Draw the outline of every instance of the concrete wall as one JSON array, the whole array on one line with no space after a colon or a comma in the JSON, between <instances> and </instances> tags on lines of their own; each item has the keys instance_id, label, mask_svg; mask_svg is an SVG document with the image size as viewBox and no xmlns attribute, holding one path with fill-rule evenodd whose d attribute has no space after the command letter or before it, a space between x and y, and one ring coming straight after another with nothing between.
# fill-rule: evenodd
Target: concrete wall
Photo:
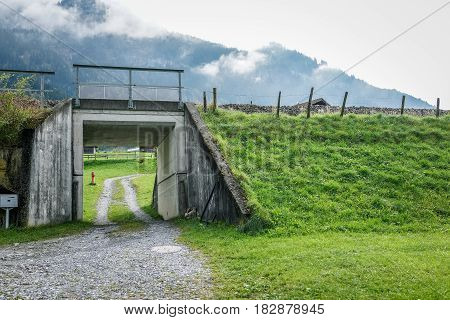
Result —
<instances>
[{"instance_id":1,"label":"concrete wall","mask_svg":"<svg viewBox=\"0 0 450 320\"><path fill-rule=\"evenodd\" d=\"M52 223L59 223L72 220L72 137L71 133L72 123L72 112L70 100L56 106L54 111L34 132L31 143L31 155L29 189L29 193L27 225L34 226Z\"/></svg>"},{"instance_id":2,"label":"concrete wall","mask_svg":"<svg viewBox=\"0 0 450 320\"><path fill-rule=\"evenodd\" d=\"M225 221L229 223L235 223L241 220L245 216L249 214L246 204L246 200L243 192L219 150L207 128L203 122L195 106L188 104L186 115L186 146L188 169L186 180L187 206L189 210L196 212L198 217L205 221Z\"/></svg>"}]
</instances>

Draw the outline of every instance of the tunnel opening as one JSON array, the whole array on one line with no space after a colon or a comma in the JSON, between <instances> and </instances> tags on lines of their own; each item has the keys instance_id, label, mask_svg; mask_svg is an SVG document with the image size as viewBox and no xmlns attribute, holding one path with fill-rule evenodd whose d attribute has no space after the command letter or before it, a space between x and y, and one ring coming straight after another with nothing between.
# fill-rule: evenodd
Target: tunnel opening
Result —
<instances>
[{"instance_id":1,"label":"tunnel opening","mask_svg":"<svg viewBox=\"0 0 450 320\"><path fill-rule=\"evenodd\" d=\"M73 220L86 220L92 222L106 222L107 218L97 218L100 211L104 214L101 202L104 197L109 197L110 201L106 206L117 203L128 201L126 188L128 183L134 190L136 200L143 211L150 215L158 215L167 220L178 216L183 209L180 205L179 188L184 162L184 138L183 134L184 114L180 112L174 113L166 112L115 110L101 111L74 109L73 114L74 183L73 187L74 199ZM95 185L93 185L92 174L94 174Z\"/></svg>"}]
</instances>

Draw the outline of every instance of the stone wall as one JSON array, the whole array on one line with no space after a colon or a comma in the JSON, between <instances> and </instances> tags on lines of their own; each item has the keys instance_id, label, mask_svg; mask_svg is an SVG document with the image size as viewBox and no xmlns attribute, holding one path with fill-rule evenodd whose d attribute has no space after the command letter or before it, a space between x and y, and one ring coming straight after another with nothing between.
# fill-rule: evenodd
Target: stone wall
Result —
<instances>
[{"instance_id":1,"label":"stone wall","mask_svg":"<svg viewBox=\"0 0 450 320\"><path fill-rule=\"evenodd\" d=\"M29 141L32 134L32 130L28 130L23 134L21 145L12 147L0 147L0 193L13 193L18 194L19 200L19 208L11 210L11 223L15 225L22 225L26 223L27 211L28 188L29 178L30 155L29 154ZM0 212L0 227L3 227L3 219L4 217L3 212Z\"/></svg>"},{"instance_id":2,"label":"stone wall","mask_svg":"<svg viewBox=\"0 0 450 320\"><path fill-rule=\"evenodd\" d=\"M246 200L244 194L219 150L195 106L188 104L186 110L186 148L188 165L186 181L187 207L190 214L195 214L204 221L225 221L229 223L236 223L249 213L246 204Z\"/></svg>"},{"instance_id":3,"label":"stone wall","mask_svg":"<svg viewBox=\"0 0 450 320\"><path fill-rule=\"evenodd\" d=\"M72 112L70 100L56 106L53 113L34 131L31 143L31 159L29 179L29 190L28 213L26 224L28 226L34 226L46 224L60 223L72 220Z\"/></svg>"},{"instance_id":4,"label":"stone wall","mask_svg":"<svg viewBox=\"0 0 450 320\"><path fill-rule=\"evenodd\" d=\"M360 106L349 106L345 108L345 114L375 114L379 113L391 115L400 115L400 109L398 108L370 107ZM228 104L219 106L219 108L231 110L236 110L248 113L266 113L275 112L276 108L275 106L262 106L246 104ZM337 106L311 106L311 114L317 114L340 113L341 107ZM404 114L419 116L436 116L436 109L428 109L404 108ZM290 115L297 115L306 112L306 107L296 105L291 106L280 106L280 112ZM440 115L443 116L449 114L450 110L440 110Z\"/></svg>"}]
</instances>

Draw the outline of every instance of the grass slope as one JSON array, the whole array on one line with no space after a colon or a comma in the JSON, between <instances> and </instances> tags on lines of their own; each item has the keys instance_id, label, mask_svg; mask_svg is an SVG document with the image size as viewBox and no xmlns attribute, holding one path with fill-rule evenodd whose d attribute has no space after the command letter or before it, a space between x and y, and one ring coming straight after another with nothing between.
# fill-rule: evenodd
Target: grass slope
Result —
<instances>
[{"instance_id":1,"label":"grass slope","mask_svg":"<svg viewBox=\"0 0 450 320\"><path fill-rule=\"evenodd\" d=\"M448 224L449 158L450 119L374 116L347 116L342 119L332 115L309 118L282 116L279 120L270 115L251 115L220 110L216 113L202 114L205 120L249 199L255 218L243 230L257 230L259 219L271 227L258 234L243 233L233 227L216 224L205 225L196 221L178 221L182 229L182 241L204 252L209 258L216 286L215 298L292 299L449 299L450 267Z\"/></svg>"},{"instance_id":2,"label":"grass slope","mask_svg":"<svg viewBox=\"0 0 450 320\"><path fill-rule=\"evenodd\" d=\"M277 119L270 115L248 115L238 112L204 113L205 120L218 142L233 170L240 180L253 207L255 213L271 221L277 233L284 234L320 231L368 231L387 232L441 230L447 229L450 206L448 199L450 175L450 116L441 119L382 116L347 116L342 119L337 116L320 116L309 119L285 116Z\"/></svg>"}]
</instances>

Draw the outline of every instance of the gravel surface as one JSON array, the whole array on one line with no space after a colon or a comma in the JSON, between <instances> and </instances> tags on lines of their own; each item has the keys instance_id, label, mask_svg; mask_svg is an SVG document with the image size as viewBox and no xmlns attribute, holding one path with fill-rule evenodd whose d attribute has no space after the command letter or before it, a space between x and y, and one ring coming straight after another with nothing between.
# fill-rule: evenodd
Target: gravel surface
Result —
<instances>
[{"instance_id":1,"label":"gravel surface","mask_svg":"<svg viewBox=\"0 0 450 320\"><path fill-rule=\"evenodd\" d=\"M150 216L141 210L137 201L136 194L132 184L131 180L139 175L135 176L131 176L125 177L121 179L121 183L124 188L125 192L125 201L129 208L134 214L136 218L137 219L145 222L149 222L152 220Z\"/></svg>"},{"instance_id":2,"label":"gravel surface","mask_svg":"<svg viewBox=\"0 0 450 320\"><path fill-rule=\"evenodd\" d=\"M129 175L131 176L120 177L116 177L104 180L104 187L101 195L100 196L96 206L97 212L97 216L94 224L100 225L104 225L111 224L107 218L109 207L111 203L115 185L115 181L119 180L128 179L128 180L141 175ZM131 191L136 199L134 189Z\"/></svg>"},{"instance_id":3,"label":"gravel surface","mask_svg":"<svg viewBox=\"0 0 450 320\"><path fill-rule=\"evenodd\" d=\"M4 247L0 247L0 299L191 299L210 298L210 271L205 265L205 258L200 254L177 242L179 231L171 222L152 220L140 231L117 231L117 225L96 226L83 234L56 239ZM137 216L144 214L137 204L135 195L128 176L122 182L128 195L126 200Z\"/></svg>"}]
</instances>

